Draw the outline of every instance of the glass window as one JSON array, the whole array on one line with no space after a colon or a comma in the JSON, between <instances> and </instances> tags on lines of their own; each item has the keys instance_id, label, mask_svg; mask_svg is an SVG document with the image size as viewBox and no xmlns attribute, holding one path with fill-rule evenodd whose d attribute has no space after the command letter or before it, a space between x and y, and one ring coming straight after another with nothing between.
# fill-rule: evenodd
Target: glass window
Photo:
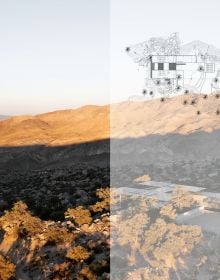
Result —
<instances>
[{"instance_id":1,"label":"glass window","mask_svg":"<svg viewBox=\"0 0 220 280\"><path fill-rule=\"evenodd\" d=\"M176 70L176 63L169 63L169 70Z\"/></svg>"},{"instance_id":2,"label":"glass window","mask_svg":"<svg viewBox=\"0 0 220 280\"><path fill-rule=\"evenodd\" d=\"M164 64L162 63L158 63L158 70L164 70Z\"/></svg>"}]
</instances>

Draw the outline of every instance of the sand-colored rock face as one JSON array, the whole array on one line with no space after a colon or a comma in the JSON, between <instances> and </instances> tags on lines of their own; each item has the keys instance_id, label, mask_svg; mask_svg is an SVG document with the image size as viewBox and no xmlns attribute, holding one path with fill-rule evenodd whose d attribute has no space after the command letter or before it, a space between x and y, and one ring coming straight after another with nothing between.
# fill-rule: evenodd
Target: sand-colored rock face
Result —
<instances>
[{"instance_id":1,"label":"sand-colored rock face","mask_svg":"<svg viewBox=\"0 0 220 280\"><path fill-rule=\"evenodd\" d=\"M34 116L20 116L11 118L0 122L0 146L12 146L35 145L41 144L50 146L65 145L93 141L110 138L124 138L131 137L137 138L154 134L160 134L162 135L170 133L188 134L199 130L209 132L220 128L220 116L216 112L220 107L220 99L209 95L205 100L203 95L190 95L188 96L178 96L161 103L159 99L142 102L137 102L129 101L106 106L86 106L73 110L58 111ZM193 99L196 99L196 105L189 105ZM184 100L187 100L188 104L183 106ZM198 116L197 111L201 112Z\"/></svg>"},{"instance_id":2,"label":"sand-colored rock face","mask_svg":"<svg viewBox=\"0 0 220 280\"><path fill-rule=\"evenodd\" d=\"M35 145L42 144L52 146L73 144L109 138L109 106L86 106L73 110L66 110L33 116L17 116L0 122L0 146L12 146Z\"/></svg>"},{"instance_id":3,"label":"sand-colored rock face","mask_svg":"<svg viewBox=\"0 0 220 280\"><path fill-rule=\"evenodd\" d=\"M128 102L116 104L111 106L111 138L120 138L131 137L137 138L149 135L156 134L164 135L170 133L188 134L199 130L209 132L220 128L220 115L216 114L216 112L220 107L220 99L215 96L208 96L205 100L203 95L187 95L183 96L178 96L174 98L168 99L163 102L157 99L143 102ZM190 105L191 101L196 99L196 105ZM187 100L188 105L183 105L184 100ZM196 113L199 111L200 114Z\"/></svg>"}]
</instances>

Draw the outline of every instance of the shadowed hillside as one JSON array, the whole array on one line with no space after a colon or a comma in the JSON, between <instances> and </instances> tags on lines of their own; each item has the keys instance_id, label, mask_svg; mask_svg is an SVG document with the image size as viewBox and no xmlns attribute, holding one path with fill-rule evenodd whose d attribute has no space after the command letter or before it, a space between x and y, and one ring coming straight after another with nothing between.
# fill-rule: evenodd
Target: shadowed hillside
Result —
<instances>
[{"instance_id":1,"label":"shadowed hillside","mask_svg":"<svg viewBox=\"0 0 220 280\"><path fill-rule=\"evenodd\" d=\"M51 169L55 168L73 166L71 165L85 164L93 166L109 166L109 160L110 146L109 139L104 140L95 141L84 143L69 145L51 146L40 145L22 146L12 146L0 147L0 171L5 171L9 172L14 170L21 171L36 169Z\"/></svg>"},{"instance_id":2,"label":"shadowed hillside","mask_svg":"<svg viewBox=\"0 0 220 280\"><path fill-rule=\"evenodd\" d=\"M168 181L178 183L207 187L211 190L219 191L220 169L220 130L216 130L212 132L198 131L192 133L183 135L176 133L172 133L164 135L156 134L137 138L115 139L111 140L111 183L114 185L127 186L132 185L133 180L137 177L147 173L154 181Z\"/></svg>"}]
</instances>

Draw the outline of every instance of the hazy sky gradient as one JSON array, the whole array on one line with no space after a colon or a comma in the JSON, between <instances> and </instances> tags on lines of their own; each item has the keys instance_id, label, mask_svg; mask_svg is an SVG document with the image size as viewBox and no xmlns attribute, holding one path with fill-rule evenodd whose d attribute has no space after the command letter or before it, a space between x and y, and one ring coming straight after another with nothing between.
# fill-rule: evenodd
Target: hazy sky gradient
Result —
<instances>
[{"instance_id":1,"label":"hazy sky gradient","mask_svg":"<svg viewBox=\"0 0 220 280\"><path fill-rule=\"evenodd\" d=\"M178 32L183 43L198 39L214 45L220 48L220 38L218 30L220 4L219 0L187 0L181 1L169 0L43 0L0 0L0 114L33 114L60 109L71 108L86 104L103 104L109 102L109 89L111 89L111 102L127 100L129 96L141 93L144 86L144 80L145 74L142 68L138 68L124 51L126 46L144 41L153 36L168 36L174 32ZM109 75L111 71L111 87L109 83ZM109 52L111 48L111 57Z\"/></svg>"},{"instance_id":2,"label":"hazy sky gradient","mask_svg":"<svg viewBox=\"0 0 220 280\"><path fill-rule=\"evenodd\" d=\"M0 114L33 114L60 109L71 108L85 104L108 103L109 99L109 6L109 0L6 0L0 0L0 36L1 40L0 47Z\"/></svg>"},{"instance_id":3,"label":"hazy sky gradient","mask_svg":"<svg viewBox=\"0 0 220 280\"><path fill-rule=\"evenodd\" d=\"M129 96L141 94L144 84L145 73L142 68L138 68L138 65L133 63L130 57L125 52L125 47L129 45L140 43L152 37L162 36L166 37L175 32L178 32L182 43L187 43L194 40L200 40L216 46L220 49L219 22L220 0L181 0L183 1L170 0L111 0L111 101L127 100Z\"/></svg>"}]
</instances>

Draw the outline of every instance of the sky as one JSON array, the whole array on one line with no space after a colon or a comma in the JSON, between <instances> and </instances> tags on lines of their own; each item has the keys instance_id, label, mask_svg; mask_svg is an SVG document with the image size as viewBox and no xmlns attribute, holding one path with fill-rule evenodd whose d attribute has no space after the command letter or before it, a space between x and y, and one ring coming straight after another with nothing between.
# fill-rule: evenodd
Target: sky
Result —
<instances>
[{"instance_id":1,"label":"sky","mask_svg":"<svg viewBox=\"0 0 220 280\"><path fill-rule=\"evenodd\" d=\"M87 104L104 104L109 103L109 29L109 15L110 9L108 0L12 0L0 0L0 115L34 114L61 109L73 108Z\"/></svg>"},{"instance_id":2,"label":"sky","mask_svg":"<svg viewBox=\"0 0 220 280\"><path fill-rule=\"evenodd\" d=\"M0 115L36 114L55 110L73 108L89 104L102 104L127 100L132 95L140 94L144 86L144 69L137 66L125 52L125 46L139 43L155 36L167 37L174 32L178 32L182 42L186 43L195 40L201 40L220 48L220 37L218 33L220 0L186 0L182 1L170 0L51 0L0 0Z\"/></svg>"},{"instance_id":3,"label":"sky","mask_svg":"<svg viewBox=\"0 0 220 280\"><path fill-rule=\"evenodd\" d=\"M111 102L115 102L127 100L130 96L137 95L141 95L144 85L144 80L145 76L144 69L135 64L129 56L125 52L125 47L130 45L139 43L147 40L151 37L167 37L174 32L178 32L182 43L187 43L197 39L220 48L220 38L218 30L219 22L220 0L184 0L180 1L172 0L111 0L111 90Z\"/></svg>"}]
</instances>

